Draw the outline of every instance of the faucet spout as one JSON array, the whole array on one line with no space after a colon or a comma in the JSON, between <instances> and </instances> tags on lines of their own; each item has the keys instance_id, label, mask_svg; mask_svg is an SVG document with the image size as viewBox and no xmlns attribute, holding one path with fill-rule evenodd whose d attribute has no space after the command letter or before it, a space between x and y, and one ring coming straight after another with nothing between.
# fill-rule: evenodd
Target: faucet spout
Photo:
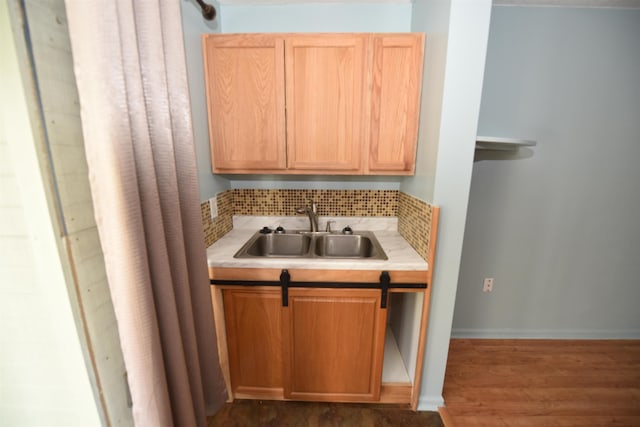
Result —
<instances>
[{"instance_id":1,"label":"faucet spout","mask_svg":"<svg viewBox=\"0 0 640 427\"><path fill-rule=\"evenodd\" d=\"M317 207L314 201L309 199L309 204L296 209L296 212L300 214L307 214L309 218L310 224L310 232L318 232L318 222Z\"/></svg>"}]
</instances>

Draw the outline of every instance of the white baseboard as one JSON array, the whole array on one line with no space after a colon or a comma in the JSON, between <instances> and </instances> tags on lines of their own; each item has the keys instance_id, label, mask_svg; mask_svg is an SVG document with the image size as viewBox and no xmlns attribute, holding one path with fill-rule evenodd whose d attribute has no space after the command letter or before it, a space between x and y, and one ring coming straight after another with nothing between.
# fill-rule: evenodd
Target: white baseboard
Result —
<instances>
[{"instance_id":1,"label":"white baseboard","mask_svg":"<svg viewBox=\"0 0 640 427\"><path fill-rule=\"evenodd\" d=\"M452 330L451 338L458 338L501 339L640 339L640 330L586 330L534 329L468 329L458 328Z\"/></svg>"},{"instance_id":2,"label":"white baseboard","mask_svg":"<svg viewBox=\"0 0 640 427\"><path fill-rule=\"evenodd\" d=\"M444 406L444 398L440 395L435 395L431 396L420 396L418 400L418 408L416 408L420 411L438 411L438 408Z\"/></svg>"}]
</instances>

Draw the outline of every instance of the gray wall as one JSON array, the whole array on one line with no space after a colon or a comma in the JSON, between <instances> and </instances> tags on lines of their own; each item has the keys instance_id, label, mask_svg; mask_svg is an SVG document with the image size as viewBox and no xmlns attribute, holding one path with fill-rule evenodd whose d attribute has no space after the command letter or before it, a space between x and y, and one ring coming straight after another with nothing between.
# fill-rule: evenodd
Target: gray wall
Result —
<instances>
[{"instance_id":1,"label":"gray wall","mask_svg":"<svg viewBox=\"0 0 640 427\"><path fill-rule=\"evenodd\" d=\"M521 337L640 337L640 265L637 252L640 236L640 10L610 9L494 7L493 11L478 134L484 135L533 138L539 145L516 155L477 156L474 167L454 320L454 336ZM494 292L482 294L483 277L495 277Z\"/></svg>"},{"instance_id":2,"label":"gray wall","mask_svg":"<svg viewBox=\"0 0 640 427\"><path fill-rule=\"evenodd\" d=\"M478 121L491 9L491 0L452 0L433 2L416 2L413 9L412 30L427 32L427 42L417 166L415 176L407 178L400 189L441 208L435 266L430 266L434 272L419 410L434 410L443 405L442 393L455 301L473 162L475 139Z\"/></svg>"}]
</instances>

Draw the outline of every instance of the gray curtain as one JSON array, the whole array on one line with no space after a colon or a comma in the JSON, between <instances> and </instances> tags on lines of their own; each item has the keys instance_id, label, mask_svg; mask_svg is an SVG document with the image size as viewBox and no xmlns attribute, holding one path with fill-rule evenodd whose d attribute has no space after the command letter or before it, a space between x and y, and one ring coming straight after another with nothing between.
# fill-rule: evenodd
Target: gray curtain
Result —
<instances>
[{"instance_id":1,"label":"gray curtain","mask_svg":"<svg viewBox=\"0 0 640 427\"><path fill-rule=\"evenodd\" d=\"M134 420L137 426L206 426L206 414L214 413L227 398L218 360L205 254L183 43L179 0L66 0L67 13L94 206L132 396Z\"/></svg>"}]
</instances>

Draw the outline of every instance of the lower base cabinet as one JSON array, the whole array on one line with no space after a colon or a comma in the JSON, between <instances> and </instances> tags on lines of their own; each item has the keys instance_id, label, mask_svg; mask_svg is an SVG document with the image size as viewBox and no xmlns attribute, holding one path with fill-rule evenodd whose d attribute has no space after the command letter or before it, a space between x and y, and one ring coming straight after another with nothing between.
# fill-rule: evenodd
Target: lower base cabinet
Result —
<instances>
[{"instance_id":1,"label":"lower base cabinet","mask_svg":"<svg viewBox=\"0 0 640 427\"><path fill-rule=\"evenodd\" d=\"M247 399L382 403L406 405L415 410L418 404L431 288L425 286L430 278L426 271L390 271L390 288L376 285L385 278L380 271L362 270L288 270L289 281L281 269L210 268L211 292L220 362L230 399Z\"/></svg>"},{"instance_id":2,"label":"lower base cabinet","mask_svg":"<svg viewBox=\"0 0 640 427\"><path fill-rule=\"evenodd\" d=\"M281 291L276 289L239 288L223 290L223 296L231 388L236 397L282 398L296 400L329 401L378 401L380 393L385 336L386 310L381 308L381 295L380 290L295 288L289 288L288 306L283 306Z\"/></svg>"}]
</instances>

